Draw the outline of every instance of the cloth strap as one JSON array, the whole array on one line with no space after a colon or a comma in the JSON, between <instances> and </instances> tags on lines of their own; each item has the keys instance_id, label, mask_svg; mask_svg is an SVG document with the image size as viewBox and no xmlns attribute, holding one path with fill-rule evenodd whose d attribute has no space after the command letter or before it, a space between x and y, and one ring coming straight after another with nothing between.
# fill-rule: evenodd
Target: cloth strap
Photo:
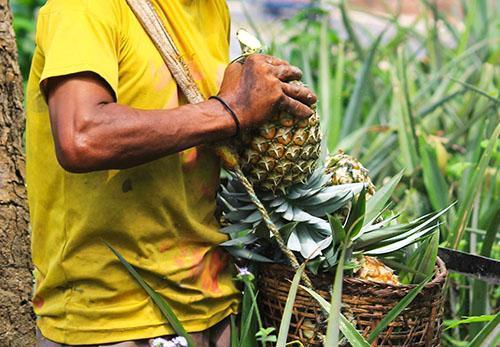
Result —
<instances>
[{"instance_id":1,"label":"cloth strap","mask_svg":"<svg viewBox=\"0 0 500 347\"><path fill-rule=\"evenodd\" d=\"M178 49L155 10L150 0L126 0L129 6L153 42L185 97L192 104L199 103L205 100L194 80Z\"/></svg>"}]
</instances>

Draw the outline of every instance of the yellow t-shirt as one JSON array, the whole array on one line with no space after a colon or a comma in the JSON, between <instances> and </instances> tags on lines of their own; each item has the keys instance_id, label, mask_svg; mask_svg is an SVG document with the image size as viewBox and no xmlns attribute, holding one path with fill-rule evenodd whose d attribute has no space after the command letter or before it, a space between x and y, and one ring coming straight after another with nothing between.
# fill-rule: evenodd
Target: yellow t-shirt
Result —
<instances>
[{"instance_id":1,"label":"yellow t-shirt","mask_svg":"<svg viewBox=\"0 0 500 347\"><path fill-rule=\"evenodd\" d=\"M137 268L148 283L166 298L188 331L200 331L208 328L237 310L239 294L232 281L232 267L227 254L215 246L225 240L214 217L216 191L218 187L219 161L212 151L205 147L198 147L129 169L92 172L87 174L74 174L64 171L57 162L46 103L40 91L40 83L51 77L86 71L95 72L107 82L114 92L119 103L142 109L174 108L183 102L176 85L158 52L124 0L49 0L39 13L35 50L27 92L27 179L32 229L32 247L36 284L33 303L41 332L49 339L66 344L95 344L151 337L173 333L151 301L101 240L106 240L121 252L128 261ZM177 45L204 95L208 96L217 92L227 63L229 19L226 3L222 0L155 0L154 4Z\"/></svg>"}]
</instances>

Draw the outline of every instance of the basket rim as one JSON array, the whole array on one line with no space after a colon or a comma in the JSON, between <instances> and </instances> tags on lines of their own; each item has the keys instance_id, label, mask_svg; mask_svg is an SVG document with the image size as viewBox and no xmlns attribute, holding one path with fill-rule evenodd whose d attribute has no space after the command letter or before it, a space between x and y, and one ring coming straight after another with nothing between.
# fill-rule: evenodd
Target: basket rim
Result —
<instances>
[{"instance_id":1,"label":"basket rim","mask_svg":"<svg viewBox=\"0 0 500 347\"><path fill-rule=\"evenodd\" d=\"M365 284L375 286L391 288L402 290L406 289L411 290L419 284L401 284L397 285L388 283L379 282L367 279L363 279L355 277L344 277L343 281L353 284ZM424 286L424 288L431 288L440 284L445 281L448 271L444 262L441 258L437 257L434 276L431 281ZM283 270L292 272L294 271L292 267L286 264L280 263L267 263L265 267L268 270L276 270L283 271ZM313 276L314 277L322 279L321 275Z\"/></svg>"}]
</instances>

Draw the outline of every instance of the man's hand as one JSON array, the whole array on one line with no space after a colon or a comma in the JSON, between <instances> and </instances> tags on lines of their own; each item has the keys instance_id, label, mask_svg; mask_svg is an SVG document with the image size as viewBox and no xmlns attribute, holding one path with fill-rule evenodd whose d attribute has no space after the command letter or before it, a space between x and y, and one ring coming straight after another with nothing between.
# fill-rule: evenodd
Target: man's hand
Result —
<instances>
[{"instance_id":1,"label":"man's hand","mask_svg":"<svg viewBox=\"0 0 500 347\"><path fill-rule=\"evenodd\" d=\"M258 126L274 115L280 112L286 112L301 118L310 117L313 113L311 107L317 99L313 92L304 86L300 85L287 83L296 80L300 80L302 73L299 69L282 60L267 55L255 54L248 57L243 64L234 63L227 67L219 94L231 107L238 116L242 129L252 128Z\"/></svg>"},{"instance_id":2,"label":"man's hand","mask_svg":"<svg viewBox=\"0 0 500 347\"><path fill-rule=\"evenodd\" d=\"M51 78L46 83L47 96L52 129L57 157L62 167L71 172L88 172L106 169L121 169L139 165L194 146L226 139L235 134L235 124L222 105L214 99L194 105L188 105L166 110L141 110L116 103L110 87L96 74L88 72L71 75ZM242 129L248 129L259 125L278 112L285 111L299 117L309 117L314 111L309 107L317 101L315 95L307 88L285 82L301 79L300 70L279 59L262 55L251 55L243 64L235 63L228 67L219 95L233 108L239 118Z\"/></svg>"}]
</instances>

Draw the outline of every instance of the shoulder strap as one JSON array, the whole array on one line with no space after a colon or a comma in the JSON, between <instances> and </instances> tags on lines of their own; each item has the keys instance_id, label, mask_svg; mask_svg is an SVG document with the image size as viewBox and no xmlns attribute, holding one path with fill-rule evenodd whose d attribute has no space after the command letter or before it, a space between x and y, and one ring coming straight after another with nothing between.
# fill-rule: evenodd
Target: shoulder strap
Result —
<instances>
[{"instance_id":1,"label":"shoulder strap","mask_svg":"<svg viewBox=\"0 0 500 347\"><path fill-rule=\"evenodd\" d=\"M155 45L181 90L190 104L198 103L204 101L204 97L197 86L189 70L175 44L155 10L150 0L127 0L128 4L147 33Z\"/></svg>"}]
</instances>

